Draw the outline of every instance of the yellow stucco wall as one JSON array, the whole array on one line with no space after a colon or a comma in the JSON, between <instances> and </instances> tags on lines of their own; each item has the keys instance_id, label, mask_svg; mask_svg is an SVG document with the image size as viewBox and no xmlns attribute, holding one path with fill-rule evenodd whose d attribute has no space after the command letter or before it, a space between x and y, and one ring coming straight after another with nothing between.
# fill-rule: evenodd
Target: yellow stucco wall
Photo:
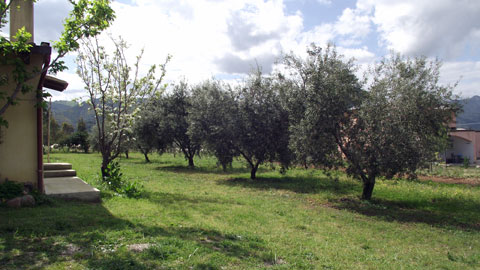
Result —
<instances>
[{"instance_id":1,"label":"yellow stucco wall","mask_svg":"<svg viewBox=\"0 0 480 270\"><path fill-rule=\"evenodd\" d=\"M2 142L0 145L0 182L8 178L11 181L26 183L31 183L33 187L37 187L37 149L36 140L37 136L36 123L36 94L34 90L29 93L19 95L19 104L9 107L4 115L5 119L9 122L9 128L2 128ZM42 64L42 55L31 55L29 67L40 69ZM6 86L0 86L0 91L5 91L11 93L15 86L11 84ZM32 89L36 90L40 76L29 81L29 85L31 85ZM2 66L0 69L0 74L9 74L11 67Z\"/></svg>"}]
</instances>

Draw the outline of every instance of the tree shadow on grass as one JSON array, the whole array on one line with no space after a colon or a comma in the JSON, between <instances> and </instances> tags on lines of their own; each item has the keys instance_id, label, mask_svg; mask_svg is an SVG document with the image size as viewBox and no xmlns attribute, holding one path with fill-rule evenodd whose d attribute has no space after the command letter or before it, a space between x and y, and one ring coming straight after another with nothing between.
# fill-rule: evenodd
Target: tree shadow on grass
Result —
<instances>
[{"instance_id":1,"label":"tree shadow on grass","mask_svg":"<svg viewBox=\"0 0 480 270\"><path fill-rule=\"evenodd\" d=\"M168 243L178 247L191 245L191 247L200 248L204 248L208 251L210 251L222 253L230 257L243 258L257 257L259 258L263 257L262 252L267 250L264 240L256 236L248 236L231 233L222 233L216 230L193 227L181 227L177 226L161 227L147 227L140 226L140 230L144 233L145 237L155 237L160 235L167 237L164 241L159 243L161 245L165 243Z\"/></svg>"},{"instance_id":2,"label":"tree shadow on grass","mask_svg":"<svg viewBox=\"0 0 480 270\"><path fill-rule=\"evenodd\" d=\"M213 169L201 167L191 167L179 165L171 165L169 166L160 166L155 169L161 171L176 173L189 174L210 174L214 173Z\"/></svg>"},{"instance_id":3,"label":"tree shadow on grass","mask_svg":"<svg viewBox=\"0 0 480 270\"><path fill-rule=\"evenodd\" d=\"M59 201L52 206L43 206L16 210L0 209L0 211L5 211L4 216L8 216L6 220L0 220L0 239L4 247L0 252L0 264L5 265L7 269L41 269L53 263L66 261L68 257L80 250L94 250L97 244L106 241L106 237L102 232L109 230L123 230L133 227L130 223L112 216L109 211L99 204L87 204L71 202L63 202Z\"/></svg>"},{"instance_id":4,"label":"tree shadow on grass","mask_svg":"<svg viewBox=\"0 0 480 270\"><path fill-rule=\"evenodd\" d=\"M234 178L226 180L221 180L217 181L218 184L232 186L238 186L246 188L261 189L263 190L274 189L291 191L297 193L307 194L326 193L331 193L337 195L341 195L358 194L359 190L359 185L350 181L336 181L327 177L289 177L270 178L260 177L254 179L238 178Z\"/></svg>"},{"instance_id":5,"label":"tree shadow on grass","mask_svg":"<svg viewBox=\"0 0 480 270\"><path fill-rule=\"evenodd\" d=\"M156 168L157 170L171 172L175 173L194 174L231 174L246 173L250 173L250 168L241 167L229 168L225 171L218 167L201 167L197 166L192 168L187 166L177 165L173 165L171 166L161 166ZM269 171L268 169L264 168L259 168L257 172L262 173Z\"/></svg>"},{"instance_id":6,"label":"tree shadow on grass","mask_svg":"<svg viewBox=\"0 0 480 270\"><path fill-rule=\"evenodd\" d=\"M155 164L171 164L171 161L163 160L153 160L152 158L150 162L148 162L144 159L146 158L135 158L135 160L133 161L131 161L131 163L136 164L146 165Z\"/></svg>"},{"instance_id":7,"label":"tree shadow on grass","mask_svg":"<svg viewBox=\"0 0 480 270\"><path fill-rule=\"evenodd\" d=\"M176 193L156 192L148 192L146 191L142 193L142 198L147 199L152 202L164 206L171 204L176 204L185 203L191 205L198 205L200 208L202 203L227 204L235 204L237 205L241 203L234 200L230 200L226 199L213 197L209 196L195 195L188 196L188 195Z\"/></svg>"},{"instance_id":8,"label":"tree shadow on grass","mask_svg":"<svg viewBox=\"0 0 480 270\"><path fill-rule=\"evenodd\" d=\"M260 178L253 180L241 178L237 178L225 180L218 180L217 184L265 190L272 189L285 190L303 194L318 194L323 193L327 195L331 194L334 199L329 199L329 204L321 203L320 205L353 212L387 221L392 221L404 223L424 223L435 227L444 228L453 228L468 231L480 231L480 216L478 211L480 205L477 201L462 199L457 199L439 196L433 198L429 201L415 201L406 199L392 200L379 198L375 198L369 202L361 200L359 196L361 193L361 185L352 181L341 181L337 182L327 177L284 177L280 178Z\"/></svg>"},{"instance_id":9,"label":"tree shadow on grass","mask_svg":"<svg viewBox=\"0 0 480 270\"><path fill-rule=\"evenodd\" d=\"M436 198L429 201L424 201L420 203L406 200L399 201L395 200L379 199L376 198L369 202L360 200L359 198L349 197L331 201L330 206L337 209L346 210L353 212L387 221L393 221L403 223L423 223L434 227L450 229L450 228L468 231L480 231L480 220L478 212L480 208L480 203L470 200L446 198Z\"/></svg>"},{"instance_id":10,"label":"tree shadow on grass","mask_svg":"<svg viewBox=\"0 0 480 270\"><path fill-rule=\"evenodd\" d=\"M115 217L101 205L97 204L66 203L62 202L58 205L14 210L0 208L2 219L0 219L0 263L2 270L19 269L42 269L48 266L65 262L75 262L93 269L144 269L161 268L165 265L174 264L181 257L190 259L193 255L202 256L222 256L225 260L229 257L254 259L261 263L269 254L264 241L254 236L237 235L236 233L226 234L216 230L197 227L181 227L177 225L163 226L155 226L132 222ZM200 260L186 260L182 266L189 266L195 269L220 269L221 261L207 264ZM126 244L147 243L153 245L142 252L129 251Z\"/></svg>"},{"instance_id":11,"label":"tree shadow on grass","mask_svg":"<svg viewBox=\"0 0 480 270\"><path fill-rule=\"evenodd\" d=\"M120 246L114 251L90 258L87 263L90 268L97 269L103 269L107 270L114 269L141 269L163 268L167 265L174 264L179 261L184 261L180 268L193 269L221 269L221 262L212 261L208 263L195 261L188 262L192 256L200 256L200 258L217 254L222 256L242 259L255 258L261 263L268 257L268 250L264 241L256 237L248 237L232 234L225 234L215 230L193 227L186 227L170 226L166 227L154 226L145 226L140 224L135 227L135 231L139 232L147 239L155 239L154 243L147 243L150 246L141 252L130 252L126 246ZM145 243L145 239L141 239L140 243Z\"/></svg>"}]
</instances>

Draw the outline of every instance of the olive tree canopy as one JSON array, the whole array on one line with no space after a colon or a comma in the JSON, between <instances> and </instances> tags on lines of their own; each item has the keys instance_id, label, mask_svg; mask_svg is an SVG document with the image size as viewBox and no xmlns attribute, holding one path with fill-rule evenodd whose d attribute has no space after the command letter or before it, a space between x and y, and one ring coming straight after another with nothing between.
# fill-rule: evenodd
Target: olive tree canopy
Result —
<instances>
[{"instance_id":1,"label":"olive tree canopy","mask_svg":"<svg viewBox=\"0 0 480 270\"><path fill-rule=\"evenodd\" d=\"M324 50L313 45L309 48L307 59L302 59L293 55L288 55L283 59L287 69L286 80L291 86L287 99L291 122L291 148L294 152L298 162L332 167L346 162L347 172L363 182L362 199L371 199L376 177L383 176L390 178L398 174L406 174L413 176L418 167L424 162L434 159L435 154L445 146L447 131L447 124L458 108L452 94L453 86L443 86L439 84L439 75L440 63L422 57L406 58L396 54L384 59L373 68L368 76L372 79L366 90L361 90L364 84L355 77L355 67L352 61L347 61L337 54L335 48L329 46Z\"/></svg>"},{"instance_id":2,"label":"olive tree canopy","mask_svg":"<svg viewBox=\"0 0 480 270\"><path fill-rule=\"evenodd\" d=\"M441 65L440 61L431 61L424 57L406 58L394 53L388 58L384 59L374 67L370 74L373 81L368 88L367 95L359 107L352 111L349 122L341 128L336 138L337 144L349 163L347 172L363 181L362 199L371 199L376 177L381 176L391 178L398 174L415 177L415 171L426 162L434 160L436 154L446 147L447 137L447 125L453 115L459 108L452 93L454 86L444 86L439 84L439 70Z\"/></svg>"}]
</instances>

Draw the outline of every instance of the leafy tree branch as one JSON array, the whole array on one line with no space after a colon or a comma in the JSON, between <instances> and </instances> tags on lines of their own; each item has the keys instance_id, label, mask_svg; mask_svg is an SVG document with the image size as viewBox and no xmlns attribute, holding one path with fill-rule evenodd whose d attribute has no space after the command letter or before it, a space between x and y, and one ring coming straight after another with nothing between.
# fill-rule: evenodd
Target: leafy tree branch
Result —
<instances>
[{"instance_id":1,"label":"leafy tree branch","mask_svg":"<svg viewBox=\"0 0 480 270\"><path fill-rule=\"evenodd\" d=\"M33 45L28 42L32 35L23 28L19 29L12 41L4 37L0 37L0 64L3 66L12 66L13 70L12 74L3 74L0 82L0 86L9 85L13 85L13 89L0 92L0 127L8 127L8 122L3 116L9 107L16 104L20 93L24 94L36 90L27 84L42 74L48 72L55 73L66 69L64 62L60 60L68 53L79 49L79 40L83 38L95 36L108 27L115 18L114 12L110 5L110 0L80 0L76 1L70 0L73 9L65 20L64 29L58 41L53 43L53 48L57 51L57 56L47 64L32 70L28 70L27 65L23 60L22 56L28 55ZM0 26L4 26L7 22L6 17L11 6L14 1L0 1ZM39 97L39 102L43 102L41 98L44 94Z\"/></svg>"}]
</instances>

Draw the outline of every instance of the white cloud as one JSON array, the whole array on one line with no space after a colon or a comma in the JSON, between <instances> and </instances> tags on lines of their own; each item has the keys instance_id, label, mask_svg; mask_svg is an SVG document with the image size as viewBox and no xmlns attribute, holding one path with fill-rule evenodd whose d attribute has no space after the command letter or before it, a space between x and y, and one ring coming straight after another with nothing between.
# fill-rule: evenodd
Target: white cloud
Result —
<instances>
[{"instance_id":1,"label":"white cloud","mask_svg":"<svg viewBox=\"0 0 480 270\"><path fill-rule=\"evenodd\" d=\"M453 84L460 81L453 93L466 97L480 94L480 61L458 61L459 58L471 59L479 56L478 49L480 42L480 21L477 16L480 12L480 1L455 0L420 1L416 0L358 0L354 10L345 9L336 25L338 30L343 18L346 22L347 28L349 24L355 25L354 13L362 17L365 29L363 33L367 33L366 23L368 19L374 23L378 34L379 46L411 56L420 55L431 57L437 57L445 61L441 71L441 77L440 82L444 84ZM354 41L366 35L360 35L355 39L355 35L349 35L354 37L353 42L340 44L345 45L357 45ZM365 53L364 63L374 59ZM357 51L357 57L362 63L362 51ZM362 33L361 26L354 30Z\"/></svg>"},{"instance_id":2,"label":"white cloud","mask_svg":"<svg viewBox=\"0 0 480 270\"><path fill-rule=\"evenodd\" d=\"M338 19L335 26L335 31L340 35L348 35L354 38L362 38L368 35L370 31L370 17L361 10L359 9L353 9L347 8L343 10L342 15Z\"/></svg>"},{"instance_id":3,"label":"white cloud","mask_svg":"<svg viewBox=\"0 0 480 270\"><path fill-rule=\"evenodd\" d=\"M61 32L63 29L63 20L68 14L71 9L71 5L68 1L62 0L43 0L34 5L34 43L39 44L42 42L49 42L57 40L60 36ZM8 23L5 27L1 28L1 35L9 38L9 28ZM9 14L7 14L7 21L9 18ZM52 12L53 9L56 12Z\"/></svg>"},{"instance_id":4,"label":"white cloud","mask_svg":"<svg viewBox=\"0 0 480 270\"><path fill-rule=\"evenodd\" d=\"M113 1L112 6L116 13L116 19L113 24L101 38L105 43L109 35L115 37L120 35L131 45L127 53L128 58L132 64L136 56L143 47L144 51L142 70L146 71L150 65L163 63L166 55L170 53L173 57L167 68L167 81L176 81L185 77L191 82L195 82L213 77L217 74L230 74L246 73L258 63L262 65L264 71L269 71L276 57L280 56L285 47L297 45L294 40L302 32L303 22L300 13L289 15L285 14L282 0L211 1L205 0L160 1L142 0L136 0L128 4ZM69 95L78 97L83 86L72 68L66 79L71 83L66 93L55 93L55 99ZM59 0L47 0L49 6ZM111 51L111 46L106 43L107 51ZM42 0L36 5L42 5ZM41 22L42 26L48 22Z\"/></svg>"},{"instance_id":5,"label":"white cloud","mask_svg":"<svg viewBox=\"0 0 480 270\"><path fill-rule=\"evenodd\" d=\"M131 63L143 47L145 51L142 68L145 72L150 65L162 63L168 53L173 57L167 68L167 81L176 81L184 76L190 82L195 82L218 75L225 78L236 77L249 71L258 63L262 65L265 72L271 69L273 61L284 52L293 52L304 57L307 46L312 42L324 47L328 42L336 42L338 51L348 58L355 57L362 70L381 56L372 52L387 48L411 55L422 54L439 57L447 61L442 69L442 82L454 82L463 74L458 90L467 95L475 94L475 85L480 83L478 62L461 62L456 57L462 54L479 54L477 49L480 44L480 22L477 18L480 13L480 1L454 0L423 1L415 0L358 0L355 6L339 10L337 19L314 26L305 31L303 14L299 11L294 13L286 9L285 0L162 0L131 0L129 4L125 1L112 3L117 18L108 32L114 36L120 35L131 44L128 54ZM58 0L41 0L36 5L37 41L57 39L60 32L62 19L68 12L68 1ZM72 66L70 72L62 74L70 82L69 91L56 97L81 96L83 85L74 72L76 67ZM329 5L329 9L335 6L335 2L328 0L316 0L319 4ZM376 42L380 42L380 49L376 48Z\"/></svg>"},{"instance_id":6,"label":"white cloud","mask_svg":"<svg viewBox=\"0 0 480 270\"><path fill-rule=\"evenodd\" d=\"M117 18L109 32L113 34L121 34L124 39L132 43L131 51L137 51L145 45L145 62L149 64L160 63L168 53L174 57L168 67L167 76L173 80L185 76L193 82L212 77L217 73L249 70L251 65L255 65L255 59L260 59L264 65L271 65L270 57L265 55L279 55L285 45L301 32L302 26L302 19L299 14L289 15L284 14L283 1L276 0L218 1L195 0L173 1L143 1L137 0L135 6L118 3L113 3ZM243 66L232 68L228 67L229 62ZM227 63L220 63L224 58Z\"/></svg>"},{"instance_id":7,"label":"white cloud","mask_svg":"<svg viewBox=\"0 0 480 270\"><path fill-rule=\"evenodd\" d=\"M480 95L480 61L466 61L462 62L456 61L454 62L448 62L444 63L441 69L441 78L440 83L453 85L458 82L458 84L454 91L454 93L461 95L463 97L470 97L476 95Z\"/></svg>"},{"instance_id":8,"label":"white cloud","mask_svg":"<svg viewBox=\"0 0 480 270\"><path fill-rule=\"evenodd\" d=\"M367 47L360 48L356 48L352 49L353 48L347 48L339 47L338 50L346 59L350 59L354 58L355 59L357 64L370 64L374 62L377 58L377 56L373 53L368 50Z\"/></svg>"},{"instance_id":9,"label":"white cloud","mask_svg":"<svg viewBox=\"0 0 480 270\"><path fill-rule=\"evenodd\" d=\"M453 59L461 55L466 46L480 45L480 38L477 34L480 30L480 21L477 16L480 12L480 1L460 0L443 0L429 1L407 0L359 0L357 6L373 9L372 20L376 25L382 42L389 48L410 55L438 56L443 59Z\"/></svg>"},{"instance_id":10,"label":"white cloud","mask_svg":"<svg viewBox=\"0 0 480 270\"><path fill-rule=\"evenodd\" d=\"M362 62L368 61L366 59L372 60L375 58L373 53L369 52L368 47L364 45L359 48L365 38L370 34L372 22L369 13L371 8L358 6L354 9L348 8L344 9L336 21L315 26L312 30L300 33L296 38L297 42L290 45L289 49L300 55L305 56L305 49L309 44L313 43L323 47L330 43L335 43L335 44L340 52L344 53L347 58L354 58Z\"/></svg>"},{"instance_id":11,"label":"white cloud","mask_svg":"<svg viewBox=\"0 0 480 270\"><path fill-rule=\"evenodd\" d=\"M302 33L296 38L296 42L291 42L287 48L288 50L293 52L303 57L307 56L306 55L306 49L310 44L314 43L318 46L325 47L328 43L332 43L335 37L334 26L333 24L323 24L313 28L312 30Z\"/></svg>"},{"instance_id":12,"label":"white cloud","mask_svg":"<svg viewBox=\"0 0 480 270\"><path fill-rule=\"evenodd\" d=\"M34 32L34 40L38 45L42 42L49 42L57 40L60 36L63 29L63 23L68 14L72 8L71 4L67 1L63 0L43 0L34 6L34 12L35 25Z\"/></svg>"},{"instance_id":13,"label":"white cloud","mask_svg":"<svg viewBox=\"0 0 480 270\"><path fill-rule=\"evenodd\" d=\"M330 0L317 0L318 3L325 5L331 5L332 3L332 1Z\"/></svg>"},{"instance_id":14,"label":"white cloud","mask_svg":"<svg viewBox=\"0 0 480 270\"><path fill-rule=\"evenodd\" d=\"M54 77L68 82L68 87L64 92L60 92L52 90L48 90L46 91L52 95L52 100L68 100L86 97L87 93L84 89L84 85L82 81L79 76L72 71L63 71L65 72L60 72Z\"/></svg>"},{"instance_id":15,"label":"white cloud","mask_svg":"<svg viewBox=\"0 0 480 270\"><path fill-rule=\"evenodd\" d=\"M309 43L314 42L322 45L331 42L335 42L338 46L351 47L361 45L363 41L371 31L371 25L372 25L370 13L371 9L357 6L355 9L349 8L344 9L336 21L321 24L316 26L311 30L300 34L303 43Z\"/></svg>"}]
</instances>

